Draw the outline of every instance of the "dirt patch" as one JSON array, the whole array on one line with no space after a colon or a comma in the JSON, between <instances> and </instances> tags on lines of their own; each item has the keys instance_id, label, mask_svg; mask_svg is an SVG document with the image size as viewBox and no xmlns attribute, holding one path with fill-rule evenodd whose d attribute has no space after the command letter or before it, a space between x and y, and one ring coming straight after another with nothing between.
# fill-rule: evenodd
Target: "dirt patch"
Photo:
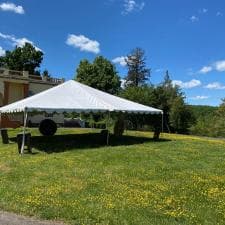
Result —
<instances>
[{"instance_id":1,"label":"dirt patch","mask_svg":"<svg viewBox=\"0 0 225 225\"><path fill-rule=\"evenodd\" d=\"M7 166L3 164L1 164L0 167L0 171L8 173L6 172L9 172L11 170L10 167Z\"/></svg>"}]
</instances>

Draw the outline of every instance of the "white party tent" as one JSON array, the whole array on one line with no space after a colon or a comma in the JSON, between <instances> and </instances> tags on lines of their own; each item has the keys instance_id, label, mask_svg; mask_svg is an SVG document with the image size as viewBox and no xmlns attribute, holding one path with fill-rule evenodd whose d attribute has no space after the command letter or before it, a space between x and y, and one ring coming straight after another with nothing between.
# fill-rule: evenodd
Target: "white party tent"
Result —
<instances>
[{"instance_id":1,"label":"white party tent","mask_svg":"<svg viewBox=\"0 0 225 225\"><path fill-rule=\"evenodd\" d=\"M24 135L26 126L27 114L30 112L47 112L49 113L54 112L58 113L69 112L85 113L94 112L120 112L129 113L152 114L163 114L163 111L158 109L143 105L109 94L72 80L71 80L52 88L35 95L0 108L0 114L24 112ZM24 144L24 137L21 152L23 152Z\"/></svg>"}]
</instances>

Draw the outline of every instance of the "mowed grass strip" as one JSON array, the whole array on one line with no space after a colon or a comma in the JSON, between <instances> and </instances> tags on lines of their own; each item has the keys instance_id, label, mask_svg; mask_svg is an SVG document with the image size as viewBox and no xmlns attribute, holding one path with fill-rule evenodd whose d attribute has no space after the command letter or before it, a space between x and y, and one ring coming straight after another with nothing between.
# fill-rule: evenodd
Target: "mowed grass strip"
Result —
<instances>
[{"instance_id":1,"label":"mowed grass strip","mask_svg":"<svg viewBox=\"0 0 225 225\"><path fill-rule=\"evenodd\" d=\"M59 129L55 137L40 137L36 129L32 129L33 154L18 155L17 146L14 141L18 130L10 130L10 145L0 144L0 209L26 215L55 220L61 220L71 224L177 224L225 224L225 141L203 139L189 136L163 134L163 141L155 142L151 140L152 133L144 132L127 132L123 138L119 139L112 137L110 146L105 146L105 140L101 138L99 131L84 129Z\"/></svg>"}]
</instances>

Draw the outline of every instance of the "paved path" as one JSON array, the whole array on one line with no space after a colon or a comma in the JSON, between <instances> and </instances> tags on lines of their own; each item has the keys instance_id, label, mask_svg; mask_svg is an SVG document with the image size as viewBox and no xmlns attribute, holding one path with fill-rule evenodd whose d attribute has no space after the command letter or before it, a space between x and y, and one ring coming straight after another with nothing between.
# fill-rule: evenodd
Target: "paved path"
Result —
<instances>
[{"instance_id":1,"label":"paved path","mask_svg":"<svg viewBox=\"0 0 225 225\"><path fill-rule=\"evenodd\" d=\"M40 220L30 217L28 217L17 215L13 213L11 213L0 211L0 225L65 225L64 223L60 222L52 221L48 221Z\"/></svg>"}]
</instances>

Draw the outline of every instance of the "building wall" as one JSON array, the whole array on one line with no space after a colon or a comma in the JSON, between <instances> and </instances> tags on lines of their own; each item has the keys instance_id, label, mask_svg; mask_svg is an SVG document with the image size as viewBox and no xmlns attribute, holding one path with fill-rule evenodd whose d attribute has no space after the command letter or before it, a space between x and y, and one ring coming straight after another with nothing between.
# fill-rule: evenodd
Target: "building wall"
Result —
<instances>
[{"instance_id":1,"label":"building wall","mask_svg":"<svg viewBox=\"0 0 225 225\"><path fill-rule=\"evenodd\" d=\"M54 78L51 80L36 80L36 79L23 71L22 75L20 71L19 72L15 74L16 71L11 71L6 70L1 73L0 71L0 107L25 98L41 92L48 89L53 87L63 82L63 80L58 79ZM7 127L7 128L11 127L15 128L19 126L23 121L23 115L13 115L8 114L10 115L6 116L0 120L0 128L3 127ZM64 118L62 118L62 124Z\"/></svg>"},{"instance_id":2,"label":"building wall","mask_svg":"<svg viewBox=\"0 0 225 225\"><path fill-rule=\"evenodd\" d=\"M3 80L2 82L0 78L0 107L3 106L4 90L4 85Z\"/></svg>"},{"instance_id":3,"label":"building wall","mask_svg":"<svg viewBox=\"0 0 225 225\"><path fill-rule=\"evenodd\" d=\"M53 85L47 84L31 83L29 83L29 96L31 96L35 94L39 93L43 91L53 87Z\"/></svg>"},{"instance_id":4,"label":"building wall","mask_svg":"<svg viewBox=\"0 0 225 225\"><path fill-rule=\"evenodd\" d=\"M0 93L0 107L4 106L3 105L3 95L4 94Z\"/></svg>"},{"instance_id":5,"label":"building wall","mask_svg":"<svg viewBox=\"0 0 225 225\"><path fill-rule=\"evenodd\" d=\"M4 82L1 78L0 81L0 93L4 94Z\"/></svg>"},{"instance_id":6,"label":"building wall","mask_svg":"<svg viewBox=\"0 0 225 225\"><path fill-rule=\"evenodd\" d=\"M24 98L24 86L23 84L15 83L9 83L9 91L8 100L8 104L15 102Z\"/></svg>"},{"instance_id":7,"label":"building wall","mask_svg":"<svg viewBox=\"0 0 225 225\"><path fill-rule=\"evenodd\" d=\"M38 83L31 83L26 82L26 83L21 80L16 81L18 80L1 79L0 77L0 107L3 106L4 102L4 98L7 96L4 96L5 92L5 82L7 82L9 83L8 90L7 103L5 100L5 104L9 104L22 99L28 96L32 96L32 95L36 94L53 87L54 85L50 84Z\"/></svg>"}]
</instances>

